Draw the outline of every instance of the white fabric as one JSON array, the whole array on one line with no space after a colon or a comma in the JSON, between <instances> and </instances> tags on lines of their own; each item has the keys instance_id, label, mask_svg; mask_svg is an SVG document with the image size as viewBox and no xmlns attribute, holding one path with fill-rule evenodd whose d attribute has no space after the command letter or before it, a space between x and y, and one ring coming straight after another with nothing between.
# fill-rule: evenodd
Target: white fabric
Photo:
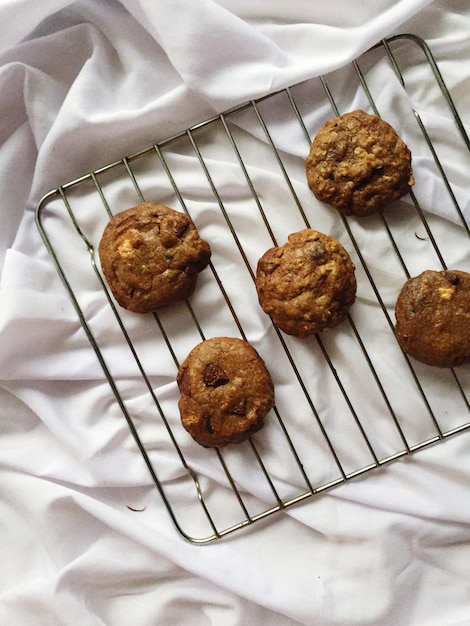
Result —
<instances>
[{"instance_id":1,"label":"white fabric","mask_svg":"<svg viewBox=\"0 0 470 626\"><path fill-rule=\"evenodd\" d=\"M1 126L0 179L2 201L0 311L0 504L1 514L0 623L20 625L234 625L257 624L444 626L470 624L470 570L469 439L466 433L337 488L210 546L192 546L179 537L155 488L33 221L36 204L47 191L241 103L345 65L387 34L409 31L425 38L434 52L468 130L470 123L470 8L460 0L300 1L177 0L67 1L4 0L1 6L0 79ZM77 265L75 279L95 331L106 344L114 375L140 421L141 434L163 461L161 471L178 485L181 469L167 450L164 428L155 424L132 363L116 338L113 319L88 269ZM449 262L470 271L468 241L451 210L430 157L418 151L413 160L420 203L434 220L439 240L453 237L447 253ZM409 77L424 120L430 119L459 201L468 219L468 161L460 160L450 117L437 107L435 91L421 90L422 67ZM174 364L169 354L157 357L147 339L155 329L149 320L131 318L132 331L163 408L171 413L175 395ZM281 403L288 404L290 382L282 365L274 363L273 332L250 297L239 313L250 335L271 367ZM250 217L243 212L245 197L235 182L233 164L211 156L210 162L219 185L240 211L240 223L253 261L268 237L250 229ZM217 221L214 201L199 213L202 232L210 242L230 294L239 287L237 266ZM232 323L220 318L207 269L195 295L195 306L206 312L209 332L237 332ZM208 194L193 177L194 162L180 158L181 185L193 207L205 202ZM274 475L287 491L300 482L279 460L286 453L281 440L267 455ZM274 129L298 173L306 145L275 124ZM283 186L265 163L256 162L250 170L266 197ZM377 100L382 111L399 119L389 84L379 76ZM384 294L391 302L398 281L386 251L378 269L390 283ZM126 207L132 196L118 181L109 182L113 207ZM217 476L216 464L203 465L186 438L180 441L202 475ZM84 222L93 226L95 238L105 222L86 201L82 206ZM178 356L189 348L183 320L165 321L174 325ZM324 211L318 219L321 228L342 233L334 214ZM84 250L58 226L69 259ZM178 508L187 519L195 513L182 484ZM297 222L293 214L272 222L280 235ZM299 173L294 183L305 206L312 197ZM400 389L400 372L383 360L393 390ZM258 496L264 488L246 472L243 488ZM447 420L456 425L468 420L468 409L464 406ZM328 401L341 426L341 404L334 391ZM408 261L414 271L435 259L424 255ZM156 184L151 176L142 175L142 189L152 191ZM312 129L327 112L323 110L308 114ZM381 240L368 241L368 232L359 232L361 244L380 247ZM402 125L413 142L415 132L405 120ZM412 424L417 408L411 403L408 418ZM308 348L301 348L309 372ZM366 296L357 308L367 312Z\"/></svg>"}]
</instances>

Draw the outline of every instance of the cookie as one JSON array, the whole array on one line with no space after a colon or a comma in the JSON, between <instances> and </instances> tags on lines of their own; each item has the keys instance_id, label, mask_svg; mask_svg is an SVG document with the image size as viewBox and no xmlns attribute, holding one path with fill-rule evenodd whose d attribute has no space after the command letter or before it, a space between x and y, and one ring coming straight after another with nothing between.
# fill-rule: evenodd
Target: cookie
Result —
<instances>
[{"instance_id":1,"label":"cookie","mask_svg":"<svg viewBox=\"0 0 470 626\"><path fill-rule=\"evenodd\" d=\"M318 199L332 206L344 215L365 216L375 213L406 194L414 183L411 165L411 153L407 146L390 125L379 117L368 114L361 110L357 110L327 121L317 134L311 144L310 152L305 162L308 185Z\"/></svg>"},{"instance_id":2,"label":"cookie","mask_svg":"<svg viewBox=\"0 0 470 626\"><path fill-rule=\"evenodd\" d=\"M183 426L196 442L206 447L222 447L230 443L240 443L262 428L266 414L274 405L274 390L272 380L264 362L252 346L244 340L228 337L216 337L202 342L193 349L178 369L177 382L181 395L178 405Z\"/></svg>"},{"instance_id":3,"label":"cookie","mask_svg":"<svg viewBox=\"0 0 470 626\"><path fill-rule=\"evenodd\" d=\"M442 271L426 270L421 274L406 281L398 297L395 309L396 323L395 330L397 339L405 352L419 361L428 365L440 367L454 367L470 361L470 273L458 270L446 270Z\"/></svg>"},{"instance_id":4,"label":"cookie","mask_svg":"<svg viewBox=\"0 0 470 626\"><path fill-rule=\"evenodd\" d=\"M355 267L349 255L340 242L330 236L311 229L305 229L299 232L289 235L287 242L282 247L274 247L266 251L258 261L255 281L259 302L265 313L271 317L274 324L287 334L299 337L305 337L335 326L344 320L350 307L355 300L356 288Z\"/></svg>"},{"instance_id":5,"label":"cookie","mask_svg":"<svg viewBox=\"0 0 470 626\"><path fill-rule=\"evenodd\" d=\"M185 214L174 210L164 205L151 202L146 202L117 214L108 222L99 245L99 256L102 270L109 286L117 302L124 308L134 312L143 313L152 312L189 297L193 293L197 280L198 273L208 265L211 254L209 244L200 237L192 220Z\"/></svg>"}]
</instances>

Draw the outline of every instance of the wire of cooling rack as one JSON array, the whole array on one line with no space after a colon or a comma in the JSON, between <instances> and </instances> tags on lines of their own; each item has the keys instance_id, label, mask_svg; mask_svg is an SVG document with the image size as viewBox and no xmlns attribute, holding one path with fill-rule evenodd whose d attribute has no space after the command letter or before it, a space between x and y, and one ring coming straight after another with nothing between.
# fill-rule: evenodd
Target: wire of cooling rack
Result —
<instances>
[{"instance_id":1,"label":"wire of cooling rack","mask_svg":"<svg viewBox=\"0 0 470 626\"><path fill-rule=\"evenodd\" d=\"M187 192L178 182L178 165L189 153L195 158L208 190L248 277L254 281L253 261L221 193L205 152L220 135L230 148L234 162L241 173L241 183L248 191L269 241L278 246L276 233L242 146L244 137L237 132L244 115L254 120L255 135L272 156L273 163L306 228L311 225L283 147L279 147L267 117L278 109L278 101L282 97L307 146L311 140L304 100L296 92L305 88L322 94L317 106L328 105L335 116L346 106L335 93L335 78L332 73L243 104L56 189L41 198L36 211L37 225L110 386L111 391L172 520L180 534L193 544L208 544L325 491L470 428L470 420L443 425L441 404L436 402L429 388L436 381L400 351L406 373L406 384L427 422L419 436L410 436L404 423L402 401L389 389L383 372L371 354L367 326L351 314L347 317L352 340L363 365L364 384L375 391L380 412L386 415L389 444L371 433L369 410L363 410L351 396L348 377L328 339L316 334L314 340L335 394L340 398L341 409L353 422L361 454L346 454L315 391L301 362L303 352L275 327L271 328L286 367L311 418L312 439L327 469L317 474L310 460L310 447L301 445L290 416L288 403L277 404L273 411L277 435L271 442L280 451L279 465L272 465L276 456L262 440L253 437L236 451L203 450L184 442L172 416L174 411L160 395L133 338L135 328L115 303L95 261L97 225L83 222L75 195L83 193L105 211L107 219L115 213L115 206L106 197L104 178L120 178L143 201L147 198L140 179L157 163L174 197L189 215ZM116 377L84 305L73 275L73 265L56 240L54 225L56 219L79 236L95 281L101 290L127 350L131 356L161 428L167 447L183 471L168 478L155 452L149 449L142 427ZM412 45L424 59L433 89L438 89L453 119L464 152L470 152L470 142L463 123L427 43L415 36L405 33L382 41L347 68L348 78L358 85L372 111L380 116L380 107L373 95L368 76L374 64L367 56L377 54L389 63L401 92L406 93L407 79L396 47ZM394 341L394 324L383 290L362 249L361 236L352 220L338 216L350 241L363 276L381 312L390 341ZM410 102L410 111L441 178L455 219L468 241L470 229L421 112ZM241 337L248 340L244 321L216 261L210 261L210 279L216 286L225 311ZM444 384L461 412L470 413L470 379L466 368L462 371L450 370L437 378L439 385ZM159 349L166 349L176 369L182 354L165 313L152 315L162 342ZM431 222L412 191L411 200L426 238L440 265L446 269L445 257ZM406 278L411 275L409 263L386 213L376 217ZM205 322L190 300L185 302L185 313L200 340L206 339ZM295 478L278 474L282 463L294 468ZM175 160L173 149L183 143L186 147ZM240 455L245 457L247 468L240 468ZM250 490L250 481L255 474L256 489ZM191 514L179 502L187 499ZM188 517L195 520L191 529Z\"/></svg>"}]
</instances>

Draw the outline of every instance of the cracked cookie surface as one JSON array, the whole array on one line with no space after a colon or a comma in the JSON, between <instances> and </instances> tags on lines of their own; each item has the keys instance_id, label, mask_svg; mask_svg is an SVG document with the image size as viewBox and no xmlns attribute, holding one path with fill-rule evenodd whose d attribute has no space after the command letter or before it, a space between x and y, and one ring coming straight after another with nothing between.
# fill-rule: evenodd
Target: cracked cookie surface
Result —
<instances>
[{"instance_id":1,"label":"cracked cookie surface","mask_svg":"<svg viewBox=\"0 0 470 626\"><path fill-rule=\"evenodd\" d=\"M193 221L185 214L158 203L146 202L114 215L108 223L103 233L99 246L100 263L107 282L117 302L123 307L134 312L143 313L151 312L187 298L193 293L197 280L198 273L208 265L211 255L209 244L200 237Z\"/></svg>"},{"instance_id":2,"label":"cracked cookie surface","mask_svg":"<svg viewBox=\"0 0 470 626\"><path fill-rule=\"evenodd\" d=\"M304 337L338 325L345 318L350 307L354 303L356 290L355 267L349 255L341 243L332 237L312 229L305 229L290 235L285 245L267 250L258 262L256 276L256 286L259 302L264 312L272 318L273 323L285 333L299 337Z\"/></svg>"},{"instance_id":3,"label":"cracked cookie surface","mask_svg":"<svg viewBox=\"0 0 470 626\"><path fill-rule=\"evenodd\" d=\"M458 270L445 270L441 271L427 270L407 280L403 286L397 299L395 310L396 322L395 331L397 339L406 353L425 364L440 367L453 367L470 362L470 273Z\"/></svg>"},{"instance_id":4,"label":"cracked cookie surface","mask_svg":"<svg viewBox=\"0 0 470 626\"><path fill-rule=\"evenodd\" d=\"M178 370L177 382L181 395L178 403L182 425L197 443L205 447L222 447L230 443L240 443L262 428L266 414L274 405L274 387L269 373L264 362L253 347L244 340L230 337L216 337L204 341L194 347Z\"/></svg>"},{"instance_id":5,"label":"cracked cookie surface","mask_svg":"<svg viewBox=\"0 0 470 626\"><path fill-rule=\"evenodd\" d=\"M414 182L411 166L411 152L392 126L377 116L368 114L361 110L355 110L327 121L317 134L311 144L310 152L305 162L308 185L318 199L332 206L345 215L366 216L381 210L389 204L405 195Z\"/></svg>"}]
</instances>

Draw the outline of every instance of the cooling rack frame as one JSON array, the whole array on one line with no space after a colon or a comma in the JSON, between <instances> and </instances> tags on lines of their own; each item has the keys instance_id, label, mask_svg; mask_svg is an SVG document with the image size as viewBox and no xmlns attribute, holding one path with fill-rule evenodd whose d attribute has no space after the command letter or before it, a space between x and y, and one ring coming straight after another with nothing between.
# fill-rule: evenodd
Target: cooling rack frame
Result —
<instances>
[{"instance_id":1,"label":"cooling rack frame","mask_svg":"<svg viewBox=\"0 0 470 626\"><path fill-rule=\"evenodd\" d=\"M365 429L361 417L350 401L347 392L321 337L316 337L317 349L325 360L370 455L371 462L346 470L341 461L314 404L310 402L310 408L315 419L317 436L322 437L338 474L314 484L277 408L273 410L282 436L285 440L292 463L296 464L304 486L282 498L266 466L256 441L252 438L245 444L271 494L271 498L254 497L263 504L255 513L249 512L246 489L230 469L222 451L216 450L204 453L215 455L224 479L223 490L232 494L241 518L222 527L215 519L212 502L206 492L217 490L219 484L201 478L201 469L195 470L193 462L188 461L160 402L124 322L120 311L108 290L95 258L95 247L82 227L69 200L69 194L86 183L92 186L109 216L114 212L105 197L99 177L124 170L140 201L145 199L134 171L134 163L151 155L157 159L182 207L186 210L185 198L164 155L166 148L184 139L193 151L229 231L237 246L242 260L253 279L253 271L207 165L197 140L198 131L209 130L216 124L222 129L268 231L270 227L247 166L228 122L233 115L248 112L255 118L262 141L271 150L281 176L307 227L309 222L284 163L284 156L274 140L261 109L264 102L282 95L287 101L306 139L311 140L305 119L293 94L294 86L245 103L193 126L168 138L52 190L41 199L36 208L36 223L45 245L72 302L82 326L109 384L112 395L124 417L143 460L178 532L190 543L202 545L215 541L359 476L470 429L470 420L448 428L442 428L427 399L414 365L405 355L411 383L428 410L434 433L413 443L409 442L383 388L383 383L368 355L357 327L349 316L352 333L363 353L373 384L379 389L401 443L388 454L378 454ZM69 270L64 269L61 253L52 243L44 218L52 203L58 201L89 255L92 269L143 381L147 393L155 406L156 414L187 477L208 532L200 534L187 530L168 493L166 481L161 479L138 427L92 329L72 283ZM461 118L427 43L413 34L401 34L383 40L351 64L350 68L363 92L372 111L380 115L360 63L371 51L380 50L392 68L399 88L406 91L404 75L393 49L394 43L404 43L418 47L435 83L452 115L464 149L470 152L470 142ZM411 110L448 194L450 203L468 238L470 231L438 154L419 112L412 105ZM354 250L392 334L393 322L355 237L349 218L337 216L353 244ZM244 327L233 309L231 300L215 267L211 264L212 273L228 312L233 318L239 334L246 339ZM423 226L425 235L430 241L443 268L446 263L418 200L412 190L411 199ZM333 114L340 114L340 109L329 85L329 74L312 79L322 86L324 101L330 104ZM470 412L469 398L470 388L460 382L459 374L451 370L449 375L466 408ZM153 315L165 346L177 367L179 361L173 349L171 339L157 315ZM302 388L303 382L285 339L280 331L273 329ZM205 338L203 330L189 302L185 304L201 339ZM391 245L401 262L406 276L411 275L390 232ZM388 231L388 225L385 219L382 226ZM275 234L270 233L272 240L276 242Z\"/></svg>"}]
</instances>

